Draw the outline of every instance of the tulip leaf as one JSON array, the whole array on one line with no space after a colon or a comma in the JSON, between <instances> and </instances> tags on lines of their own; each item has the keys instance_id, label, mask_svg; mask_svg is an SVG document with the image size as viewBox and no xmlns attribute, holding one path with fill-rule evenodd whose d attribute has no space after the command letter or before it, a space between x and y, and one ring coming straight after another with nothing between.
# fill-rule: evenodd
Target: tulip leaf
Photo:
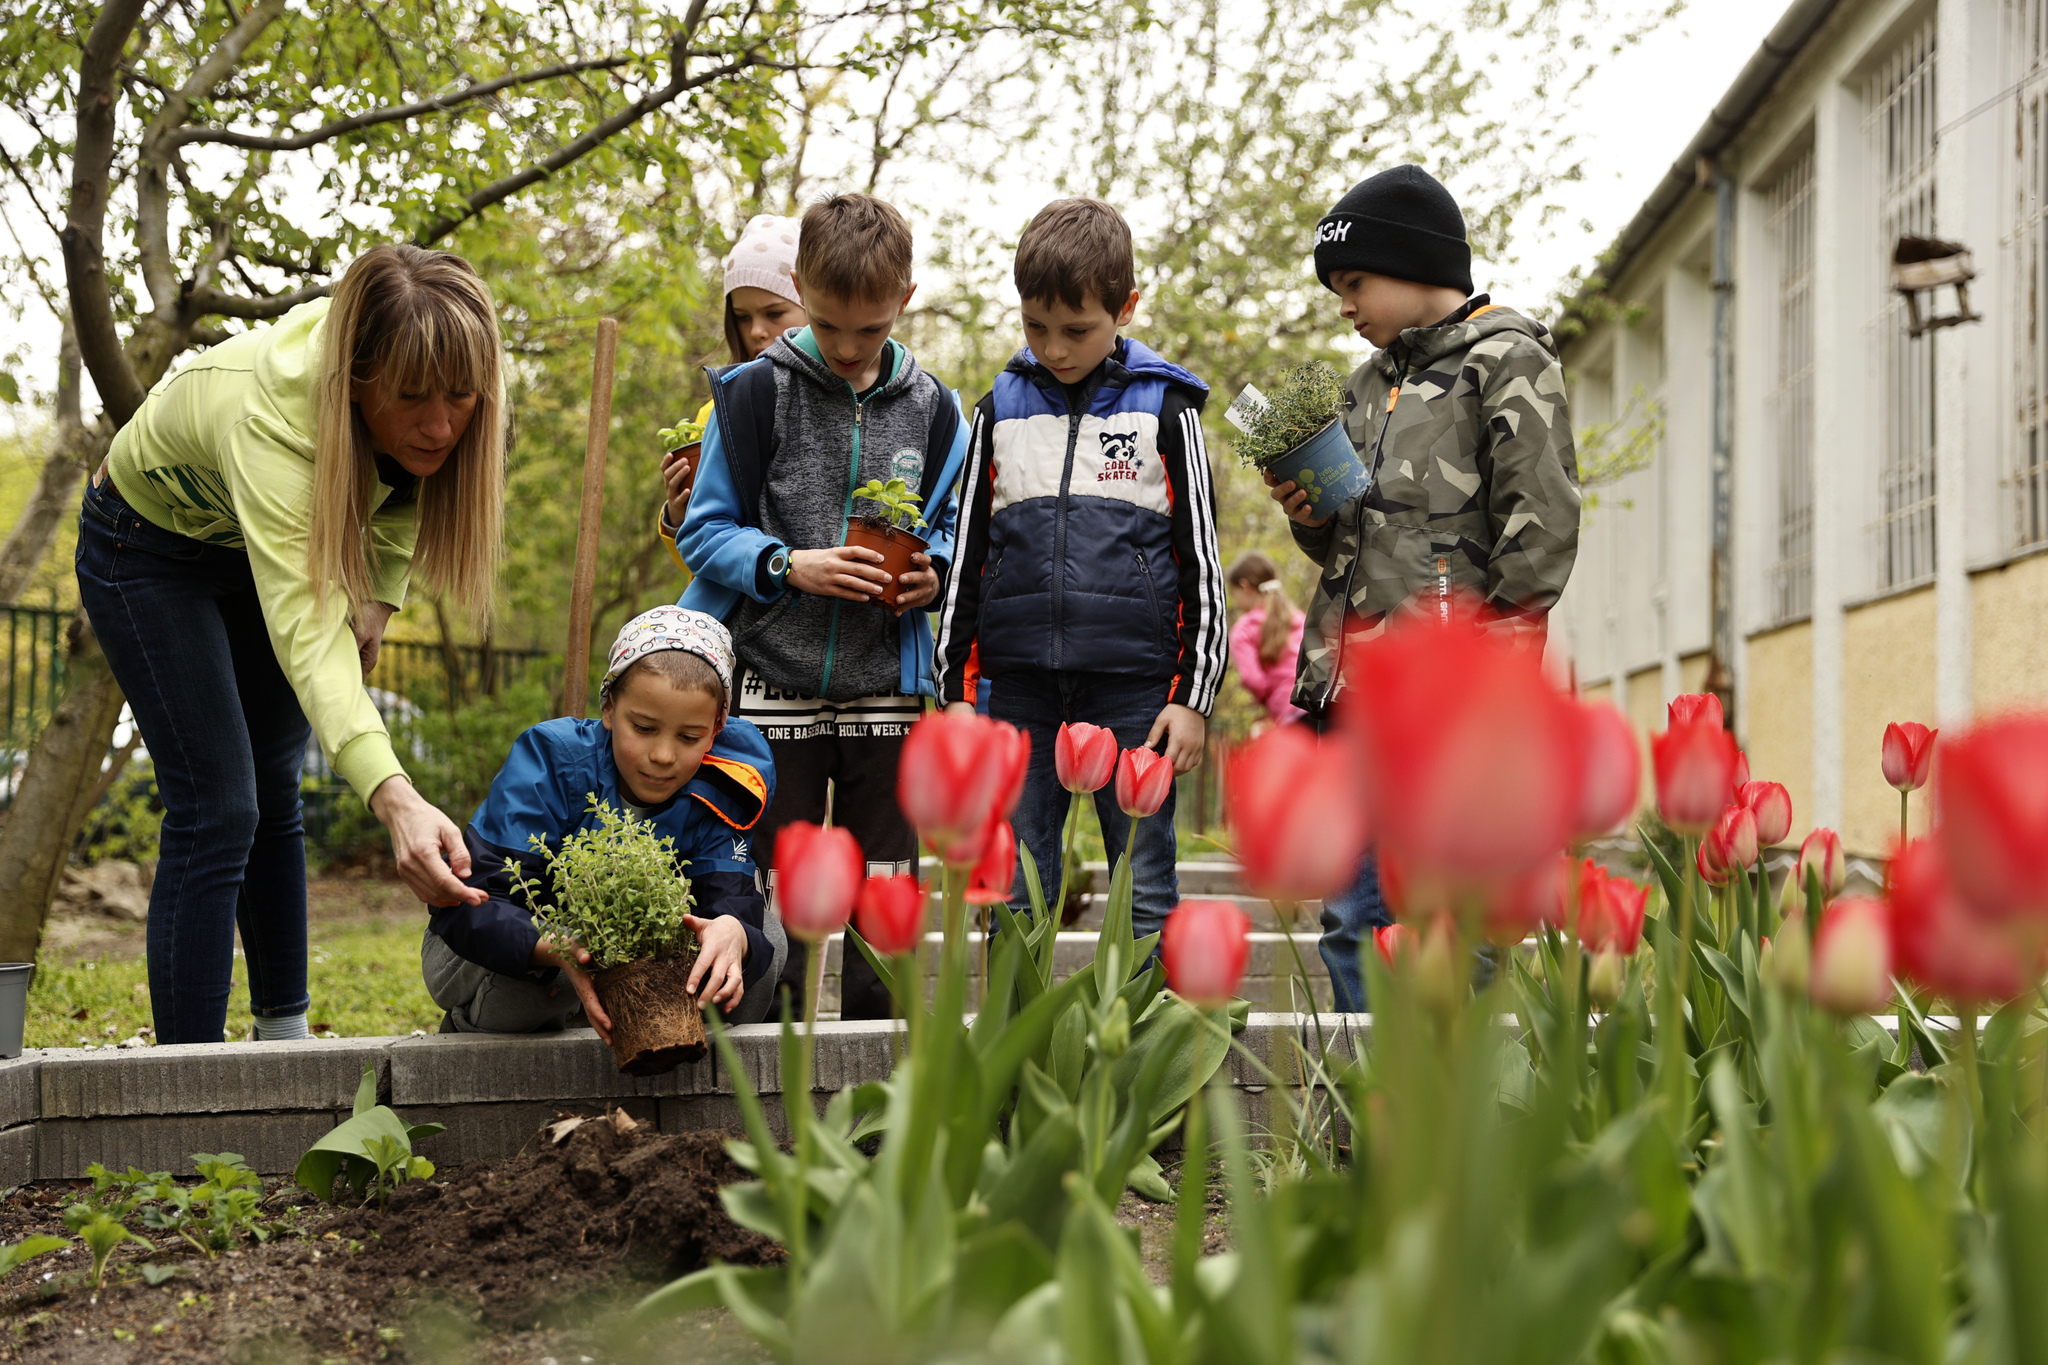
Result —
<instances>
[{"instance_id":1,"label":"tulip leaf","mask_svg":"<svg viewBox=\"0 0 2048 1365\"><path fill-rule=\"evenodd\" d=\"M877 952L853 926L849 925L845 933L876 973L884 989L892 999L897 998L894 963Z\"/></svg>"}]
</instances>

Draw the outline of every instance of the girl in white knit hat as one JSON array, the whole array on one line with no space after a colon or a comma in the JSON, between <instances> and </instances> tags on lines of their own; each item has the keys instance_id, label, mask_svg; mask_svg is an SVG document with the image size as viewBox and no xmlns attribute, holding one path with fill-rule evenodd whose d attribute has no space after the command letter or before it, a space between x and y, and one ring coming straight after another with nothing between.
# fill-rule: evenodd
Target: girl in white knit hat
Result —
<instances>
[{"instance_id":1,"label":"girl in white knit hat","mask_svg":"<svg viewBox=\"0 0 2048 1365\"><path fill-rule=\"evenodd\" d=\"M785 332L807 326L808 317L798 297L793 275L801 219L763 214L751 218L724 263L724 332L733 364L753 359ZM660 535L672 556L683 565L675 544L693 482L693 466L676 451L665 454L662 466L665 495L660 516ZM708 422L712 406L708 401L695 419L700 429Z\"/></svg>"}]
</instances>

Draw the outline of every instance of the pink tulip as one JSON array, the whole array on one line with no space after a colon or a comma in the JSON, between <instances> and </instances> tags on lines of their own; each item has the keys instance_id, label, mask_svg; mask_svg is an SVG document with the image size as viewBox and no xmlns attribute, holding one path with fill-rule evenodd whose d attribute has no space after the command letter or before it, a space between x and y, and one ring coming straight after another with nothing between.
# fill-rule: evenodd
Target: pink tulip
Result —
<instances>
[{"instance_id":1,"label":"pink tulip","mask_svg":"<svg viewBox=\"0 0 2048 1365\"><path fill-rule=\"evenodd\" d=\"M1732 736L1714 720L1680 720L1652 740L1659 808L1666 825L1682 833L1701 835L1710 831L1728 801L1739 755Z\"/></svg>"},{"instance_id":2,"label":"pink tulip","mask_svg":"<svg viewBox=\"0 0 2048 1365\"><path fill-rule=\"evenodd\" d=\"M1375 838L1403 867L1413 893L1434 904L1470 904L1489 897L1557 856L1578 823L1587 757L1576 703L1550 687L1534 654L1485 632L1463 603L1447 626L1428 618L1399 620L1348 658L1343 722L1365 780Z\"/></svg>"},{"instance_id":3,"label":"pink tulip","mask_svg":"<svg viewBox=\"0 0 2048 1365\"><path fill-rule=\"evenodd\" d=\"M1759 840L1755 815L1747 806L1733 805L1726 807L1706 839L1714 849L1713 860L1730 871L1747 869L1757 862Z\"/></svg>"},{"instance_id":4,"label":"pink tulip","mask_svg":"<svg viewBox=\"0 0 2048 1365\"><path fill-rule=\"evenodd\" d=\"M1057 734L1055 745L1055 761L1058 780L1067 791L1078 794L1095 792L1109 782L1114 775L1118 759L1118 747L1114 734L1105 728L1082 722L1062 724Z\"/></svg>"},{"instance_id":5,"label":"pink tulip","mask_svg":"<svg viewBox=\"0 0 2048 1365\"><path fill-rule=\"evenodd\" d=\"M1124 751L1119 759L1115 776L1115 794L1119 806L1128 816L1141 817L1153 815L1161 808L1172 788L1175 775L1171 761L1151 748L1142 747Z\"/></svg>"},{"instance_id":6,"label":"pink tulip","mask_svg":"<svg viewBox=\"0 0 2048 1365\"><path fill-rule=\"evenodd\" d=\"M1711 832L1699 842L1695 859L1698 872L1704 882L1716 889L1726 886L1732 878L1732 870L1723 860L1725 853L1717 848Z\"/></svg>"},{"instance_id":7,"label":"pink tulip","mask_svg":"<svg viewBox=\"0 0 2048 1365\"><path fill-rule=\"evenodd\" d=\"M1823 827L1817 827L1803 840L1795 870L1795 882L1803 905L1809 869L1818 870L1824 896L1831 897L1840 893L1846 884L1846 865L1841 841L1836 831Z\"/></svg>"},{"instance_id":8,"label":"pink tulip","mask_svg":"<svg viewBox=\"0 0 2048 1365\"><path fill-rule=\"evenodd\" d=\"M1952 877L1963 898L1981 914L2042 920L2041 930L2048 933L2048 713L2007 716L1974 725L1943 742L1943 775L1936 789L1937 826Z\"/></svg>"},{"instance_id":9,"label":"pink tulip","mask_svg":"<svg viewBox=\"0 0 2048 1365\"><path fill-rule=\"evenodd\" d=\"M1374 947L1388 968L1395 968L1416 950L1416 935L1414 930L1401 924L1376 927L1373 931Z\"/></svg>"},{"instance_id":10,"label":"pink tulip","mask_svg":"<svg viewBox=\"0 0 2048 1365\"><path fill-rule=\"evenodd\" d=\"M1716 728L1725 728L1723 708L1718 695L1713 693L1679 695L1670 701L1667 708L1667 723L1670 728L1702 721Z\"/></svg>"},{"instance_id":11,"label":"pink tulip","mask_svg":"<svg viewBox=\"0 0 2048 1365\"><path fill-rule=\"evenodd\" d=\"M1029 756L1029 737L1014 727L982 716L933 712L913 723L903 745L898 764L898 800L911 825L944 862L967 867L978 861L993 823L1008 818L1020 795Z\"/></svg>"},{"instance_id":12,"label":"pink tulip","mask_svg":"<svg viewBox=\"0 0 2048 1365\"><path fill-rule=\"evenodd\" d=\"M1740 802L1754 814L1758 844L1767 847L1777 845L1789 835L1794 812L1788 790L1781 784L1764 780L1744 783L1740 789Z\"/></svg>"},{"instance_id":13,"label":"pink tulip","mask_svg":"<svg viewBox=\"0 0 2048 1365\"><path fill-rule=\"evenodd\" d=\"M965 896L968 902L978 904L1005 904L1010 898L1016 867L1016 839L1011 825L1004 820L996 825L985 842L983 854L972 870Z\"/></svg>"},{"instance_id":14,"label":"pink tulip","mask_svg":"<svg viewBox=\"0 0 2048 1365\"><path fill-rule=\"evenodd\" d=\"M907 874L888 877L868 877L861 887L856 905L856 924L862 938L882 956L899 956L914 952L922 935L924 891L915 877Z\"/></svg>"},{"instance_id":15,"label":"pink tulip","mask_svg":"<svg viewBox=\"0 0 2048 1365\"><path fill-rule=\"evenodd\" d=\"M1808 992L1818 1005L1840 1015L1870 1014L1883 1008L1891 998L1892 954L1889 920L1884 903L1865 898L1843 898L1828 906L1815 936Z\"/></svg>"},{"instance_id":16,"label":"pink tulip","mask_svg":"<svg viewBox=\"0 0 2048 1365\"><path fill-rule=\"evenodd\" d=\"M1354 883L1369 839L1365 788L1342 746L1321 744L1301 725L1272 728L1237 751L1228 763L1229 820L1245 883L1257 895L1279 901L1296 902L1331 897Z\"/></svg>"},{"instance_id":17,"label":"pink tulip","mask_svg":"<svg viewBox=\"0 0 2048 1365\"><path fill-rule=\"evenodd\" d=\"M844 927L852 913L864 879L865 865L859 845L850 832L842 827L823 827L806 822L794 822L779 829L775 843L776 891L780 916L786 931L810 943L821 942Z\"/></svg>"},{"instance_id":18,"label":"pink tulip","mask_svg":"<svg viewBox=\"0 0 2048 1365\"><path fill-rule=\"evenodd\" d=\"M1740 804L1742 789L1751 781L1749 763L1746 753L1738 748L1736 752L1736 762L1731 784L1730 802Z\"/></svg>"},{"instance_id":19,"label":"pink tulip","mask_svg":"<svg viewBox=\"0 0 2048 1365\"><path fill-rule=\"evenodd\" d=\"M1232 903L1208 900L1182 901L1166 918L1159 949L1170 988L1198 1007L1211 1008L1225 1004L1234 996L1248 962L1250 923L1244 912Z\"/></svg>"},{"instance_id":20,"label":"pink tulip","mask_svg":"<svg viewBox=\"0 0 2048 1365\"><path fill-rule=\"evenodd\" d=\"M1881 765L1886 782L1901 792L1911 792L1924 786L1930 774L1937 731L1915 722L1887 724L1881 746Z\"/></svg>"},{"instance_id":21,"label":"pink tulip","mask_svg":"<svg viewBox=\"0 0 2048 1365\"><path fill-rule=\"evenodd\" d=\"M1579 707L1585 756L1585 775L1573 837L1581 841L1610 833L1634 811L1640 786L1641 755L1632 725L1618 709L1605 703L1581 703Z\"/></svg>"},{"instance_id":22,"label":"pink tulip","mask_svg":"<svg viewBox=\"0 0 2048 1365\"><path fill-rule=\"evenodd\" d=\"M2026 948L2011 931L2010 922L1979 916L1955 893L1939 843L1929 838L1912 841L1898 851L1891 866L1887 899L1893 945L1900 973L1933 993L1959 1004L1979 1005L2010 1000L2029 990L2040 975L2038 955L2029 970Z\"/></svg>"}]
</instances>

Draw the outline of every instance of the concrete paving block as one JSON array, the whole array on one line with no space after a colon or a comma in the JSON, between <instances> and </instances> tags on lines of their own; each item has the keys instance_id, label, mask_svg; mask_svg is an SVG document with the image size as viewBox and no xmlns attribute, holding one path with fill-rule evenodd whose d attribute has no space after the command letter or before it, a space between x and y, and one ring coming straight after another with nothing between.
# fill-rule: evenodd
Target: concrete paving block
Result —
<instances>
[{"instance_id":1,"label":"concrete paving block","mask_svg":"<svg viewBox=\"0 0 2048 1365\"><path fill-rule=\"evenodd\" d=\"M716 1130L738 1137L745 1137L745 1125L736 1095L722 1094L675 1097L660 1100L660 1130L665 1133ZM781 1095L761 1096L763 1118L778 1141L788 1139L789 1129ZM830 1096L815 1092L812 1097L814 1107L821 1118Z\"/></svg>"},{"instance_id":2,"label":"concrete paving block","mask_svg":"<svg viewBox=\"0 0 2048 1365\"><path fill-rule=\"evenodd\" d=\"M573 1102L520 1102L402 1106L396 1109L408 1124L443 1123L447 1131L421 1140L417 1151L439 1165L458 1160L499 1160L515 1155L548 1124L565 1115L602 1115L609 1109L622 1109L638 1122L658 1126L659 1100L648 1096L613 1100L593 1100Z\"/></svg>"},{"instance_id":3,"label":"concrete paving block","mask_svg":"<svg viewBox=\"0 0 2048 1365\"><path fill-rule=\"evenodd\" d=\"M41 1113L41 1104L39 1075L41 1063L40 1050L0 1062L0 1129L37 1120Z\"/></svg>"},{"instance_id":4,"label":"concrete paving block","mask_svg":"<svg viewBox=\"0 0 2048 1365\"><path fill-rule=\"evenodd\" d=\"M1253 931L1276 932L1285 927L1271 901L1244 893L1241 889L1229 892L1211 892L1191 891L1184 885L1181 892L1183 899L1222 900L1236 905L1250 918ZM1099 932L1107 906L1106 883L1097 882L1098 892L1089 896L1080 915L1069 931ZM1320 901L1303 902L1296 913L1294 926L1297 931L1316 926L1318 922Z\"/></svg>"},{"instance_id":5,"label":"concrete paving block","mask_svg":"<svg viewBox=\"0 0 2048 1365\"><path fill-rule=\"evenodd\" d=\"M775 1094L781 1091L779 1048L780 1044L780 1023L729 1026L727 1033L738 1057L742 1075L756 1094ZM735 1094L734 1078L728 1071L725 1058L714 1050L716 1066L714 1092L721 1094Z\"/></svg>"},{"instance_id":6,"label":"concrete paving block","mask_svg":"<svg viewBox=\"0 0 2048 1365\"><path fill-rule=\"evenodd\" d=\"M23 1124L0 1131L0 1189L8 1189L27 1184L35 1179L37 1174L37 1130L35 1124Z\"/></svg>"},{"instance_id":7,"label":"concrete paving block","mask_svg":"<svg viewBox=\"0 0 2048 1365\"><path fill-rule=\"evenodd\" d=\"M191 1155L198 1152L238 1152L253 1170L266 1174L290 1173L308 1148L349 1115L343 1110L277 1113L177 1114L151 1117L69 1118L47 1119L36 1126L36 1178L42 1180L82 1178L88 1166L96 1161L112 1169L134 1165L146 1171L164 1170L183 1177L193 1174Z\"/></svg>"},{"instance_id":8,"label":"concrete paving block","mask_svg":"<svg viewBox=\"0 0 2048 1365\"><path fill-rule=\"evenodd\" d=\"M573 1028L554 1033L525 1035L449 1034L397 1040L390 1049L392 1103L396 1106L525 1101L561 1103L709 1092L714 1084L715 1067L710 1056L659 1077L632 1077L619 1072L611 1049L589 1028Z\"/></svg>"},{"instance_id":9,"label":"concrete paving block","mask_svg":"<svg viewBox=\"0 0 2048 1365\"><path fill-rule=\"evenodd\" d=\"M388 1038L348 1038L280 1043L240 1042L131 1049L49 1049L36 1054L43 1119L349 1108L366 1066L378 1071L380 1094L388 1093Z\"/></svg>"},{"instance_id":10,"label":"concrete paving block","mask_svg":"<svg viewBox=\"0 0 2048 1365\"><path fill-rule=\"evenodd\" d=\"M813 1090L830 1095L847 1086L886 1079L895 1066L895 1039L904 1035L904 1024L894 1020L868 1021L841 1021L829 1031L821 1027L813 1070Z\"/></svg>"}]
</instances>

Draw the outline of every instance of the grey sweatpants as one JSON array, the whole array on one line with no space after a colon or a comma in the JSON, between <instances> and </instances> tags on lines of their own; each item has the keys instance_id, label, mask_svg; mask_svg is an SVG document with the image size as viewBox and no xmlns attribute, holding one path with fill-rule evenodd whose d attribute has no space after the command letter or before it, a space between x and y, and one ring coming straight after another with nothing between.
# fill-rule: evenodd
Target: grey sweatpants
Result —
<instances>
[{"instance_id":1,"label":"grey sweatpants","mask_svg":"<svg viewBox=\"0 0 2048 1365\"><path fill-rule=\"evenodd\" d=\"M420 959L424 982L434 1003L445 1011L440 1033L526 1033L559 1031L573 1021L582 1024L581 1004L573 988L558 978L555 987L543 986L525 978L496 973L459 955L431 930L424 932ZM757 1023L767 1018L787 953L787 937L773 908L769 908L763 928L774 954L767 968L748 988L740 1004L725 1017L729 1023Z\"/></svg>"}]
</instances>

